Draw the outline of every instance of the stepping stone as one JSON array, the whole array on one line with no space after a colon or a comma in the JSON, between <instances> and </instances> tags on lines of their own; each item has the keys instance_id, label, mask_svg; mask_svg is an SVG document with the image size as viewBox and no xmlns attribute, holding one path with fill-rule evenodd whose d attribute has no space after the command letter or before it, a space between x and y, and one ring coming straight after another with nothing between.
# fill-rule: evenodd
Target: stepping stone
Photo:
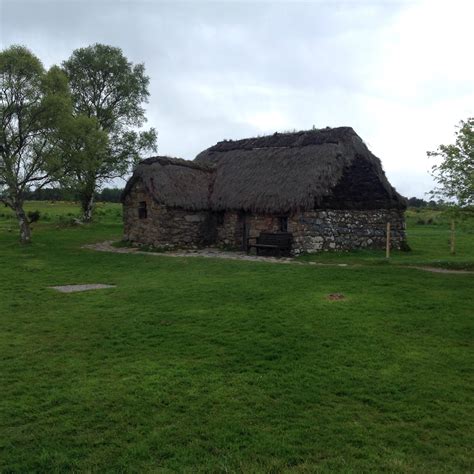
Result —
<instances>
[{"instance_id":1,"label":"stepping stone","mask_svg":"<svg viewBox=\"0 0 474 474\"><path fill-rule=\"evenodd\" d=\"M115 285L99 284L86 284L82 285L72 285L58 286L48 287L63 293L69 293L80 292L99 289L115 288Z\"/></svg>"}]
</instances>

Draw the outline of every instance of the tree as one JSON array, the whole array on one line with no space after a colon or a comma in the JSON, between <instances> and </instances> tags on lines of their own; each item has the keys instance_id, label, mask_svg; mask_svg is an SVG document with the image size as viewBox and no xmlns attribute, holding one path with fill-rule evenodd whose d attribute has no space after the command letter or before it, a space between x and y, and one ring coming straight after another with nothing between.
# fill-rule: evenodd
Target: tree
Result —
<instances>
[{"instance_id":1,"label":"tree","mask_svg":"<svg viewBox=\"0 0 474 474\"><path fill-rule=\"evenodd\" d=\"M419 208L426 207L427 203L427 202L422 199L416 197L412 197L408 199L408 206L410 207Z\"/></svg>"},{"instance_id":2,"label":"tree","mask_svg":"<svg viewBox=\"0 0 474 474\"><path fill-rule=\"evenodd\" d=\"M108 151L108 134L97 125L97 118L78 115L70 118L62 124L60 145L64 162L63 176L60 180L63 186L74 190L80 201L84 220L90 221L92 217L92 204L97 184L108 177L109 156Z\"/></svg>"},{"instance_id":3,"label":"tree","mask_svg":"<svg viewBox=\"0 0 474 474\"><path fill-rule=\"evenodd\" d=\"M466 206L474 203L474 116L464 121L460 121L455 134L455 144L447 145L440 145L436 151L426 153L431 157L439 157L442 159L441 163L432 167L432 174L435 180L440 187L431 192L436 196L442 196L456 200L460 206Z\"/></svg>"},{"instance_id":4,"label":"tree","mask_svg":"<svg viewBox=\"0 0 474 474\"><path fill-rule=\"evenodd\" d=\"M60 166L60 157L57 145L59 137L58 132L59 126L65 117L72 112L66 77L58 67L52 67L47 73L37 57L23 46L13 46L0 52L0 200L14 211L20 227L20 241L25 244L31 241L31 232L28 219L24 211L25 192L31 187L40 188L53 181Z\"/></svg>"},{"instance_id":5,"label":"tree","mask_svg":"<svg viewBox=\"0 0 474 474\"><path fill-rule=\"evenodd\" d=\"M69 59L63 63L63 68L69 79L73 101L74 113L83 129L91 126L92 122L87 125L83 117L94 120L95 128L107 135L106 153L101 152L93 157L91 151L85 152L85 147L82 160L77 152L71 175L75 177L75 183L81 195L84 219L89 220L92 216L94 193L105 182L118 177L123 177L140 158L142 153L156 150L157 133L153 128L147 131L138 132L136 128L142 126L146 120L143 106L148 100L149 94L148 90L149 78L145 75L144 64L134 65L127 60L120 49L102 44L95 44L88 47L75 50ZM97 144L88 143L94 150Z\"/></svg>"}]
</instances>

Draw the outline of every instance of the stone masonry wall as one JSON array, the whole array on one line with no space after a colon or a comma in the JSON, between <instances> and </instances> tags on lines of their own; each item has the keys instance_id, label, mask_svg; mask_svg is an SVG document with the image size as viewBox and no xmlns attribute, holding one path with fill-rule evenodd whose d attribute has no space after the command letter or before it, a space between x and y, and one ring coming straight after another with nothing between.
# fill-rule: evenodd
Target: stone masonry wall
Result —
<instances>
[{"instance_id":1,"label":"stone masonry wall","mask_svg":"<svg viewBox=\"0 0 474 474\"><path fill-rule=\"evenodd\" d=\"M217 234L216 245L223 247L227 247L236 249L240 249L242 246L242 242L243 222L238 212L230 211L220 214L222 222L218 222L217 229Z\"/></svg>"},{"instance_id":2,"label":"stone masonry wall","mask_svg":"<svg viewBox=\"0 0 474 474\"><path fill-rule=\"evenodd\" d=\"M389 221L391 225L391 248L399 249L405 239L405 224L403 211L379 209L381 210L318 210L301 213L290 217L288 225L288 231L293 233L294 239L293 250L295 254L306 252L311 253L328 250L349 250L367 248L385 248L386 242L386 225Z\"/></svg>"},{"instance_id":3,"label":"stone masonry wall","mask_svg":"<svg viewBox=\"0 0 474 474\"><path fill-rule=\"evenodd\" d=\"M391 222L391 242L392 248L400 248L401 243L405 240L405 225L402 210L318 210L299 213L288 217L288 232L292 233L294 238L293 251L295 255L305 252L311 253L330 250L349 250L365 248L385 248L386 240L386 223ZM242 248L243 236L243 216L236 212L227 212L224 216L222 225L218 227L216 244L238 248ZM274 215L249 214L245 216L248 237L256 237L262 232L278 232L280 228L280 218Z\"/></svg>"},{"instance_id":4,"label":"stone masonry wall","mask_svg":"<svg viewBox=\"0 0 474 474\"><path fill-rule=\"evenodd\" d=\"M191 248L211 244L215 239L213 232L215 226L211 214L207 211L189 211L180 209L170 208L156 203L144 189L137 183L127 196L125 200L123 217L124 223L124 239L133 243L151 245L158 248ZM143 219L139 218L138 209L140 202L146 202L147 212L147 217Z\"/></svg>"},{"instance_id":5,"label":"stone masonry wall","mask_svg":"<svg viewBox=\"0 0 474 474\"><path fill-rule=\"evenodd\" d=\"M216 244L219 246L229 247L237 249L242 249L244 238L243 234L244 230L244 219L245 219L247 231L247 236L253 238L257 237L262 232L278 232L280 223L278 217L273 215L251 214L245 214L233 211L226 211L223 216L222 222L217 229L217 239Z\"/></svg>"},{"instance_id":6,"label":"stone masonry wall","mask_svg":"<svg viewBox=\"0 0 474 474\"><path fill-rule=\"evenodd\" d=\"M138 182L126 197L124 204L124 239L134 243L151 245L155 247L174 248L192 248L213 245L243 249L245 227L249 237L256 237L262 232L277 232L281 229L279 216L259 214L245 214L234 211L228 211L224 213L213 213L209 211L190 211L167 207L156 203ZM366 248L384 248L386 241L386 223L391 222L391 238L392 248L399 248L405 239L405 224L402 210L316 210L294 214L288 217L288 231L294 235L293 254L297 255L303 252L311 253L330 250L348 250ZM146 202L147 217L140 220L138 210L140 202Z\"/></svg>"}]
</instances>

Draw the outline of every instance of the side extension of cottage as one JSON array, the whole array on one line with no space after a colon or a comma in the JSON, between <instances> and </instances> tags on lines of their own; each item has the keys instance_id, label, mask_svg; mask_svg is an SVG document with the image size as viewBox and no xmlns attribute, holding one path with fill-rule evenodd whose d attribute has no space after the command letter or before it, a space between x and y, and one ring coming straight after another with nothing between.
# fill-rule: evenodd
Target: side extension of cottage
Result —
<instances>
[{"instance_id":1,"label":"side extension of cottage","mask_svg":"<svg viewBox=\"0 0 474 474\"><path fill-rule=\"evenodd\" d=\"M392 246L399 249L405 240L404 212L407 203L389 183L383 171L380 160L372 154L350 126L331 129L314 130L233 141L223 141L199 154L194 161L163 157L149 158L138 165L123 194L125 239L137 244L149 244L157 247L180 248L214 245L240 249L245 247L248 237L256 237L262 232L289 232L293 234L292 253L384 247L386 236L386 223L390 222L392 230Z\"/></svg>"}]
</instances>

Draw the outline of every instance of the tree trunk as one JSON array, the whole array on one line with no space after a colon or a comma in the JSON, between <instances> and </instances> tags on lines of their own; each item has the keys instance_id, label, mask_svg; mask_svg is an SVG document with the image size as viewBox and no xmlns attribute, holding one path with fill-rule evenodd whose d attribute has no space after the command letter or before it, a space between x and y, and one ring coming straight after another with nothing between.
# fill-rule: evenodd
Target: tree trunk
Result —
<instances>
[{"instance_id":1,"label":"tree trunk","mask_svg":"<svg viewBox=\"0 0 474 474\"><path fill-rule=\"evenodd\" d=\"M29 244L31 241L31 231L28 219L23 209L23 205L21 203L17 203L14 207L15 214L16 214L20 229L20 242L23 244Z\"/></svg>"},{"instance_id":2,"label":"tree trunk","mask_svg":"<svg viewBox=\"0 0 474 474\"><path fill-rule=\"evenodd\" d=\"M82 198L81 203L83 215L83 221L85 222L89 222L92 220L94 204L94 194L93 192L91 193L85 193Z\"/></svg>"}]
</instances>

